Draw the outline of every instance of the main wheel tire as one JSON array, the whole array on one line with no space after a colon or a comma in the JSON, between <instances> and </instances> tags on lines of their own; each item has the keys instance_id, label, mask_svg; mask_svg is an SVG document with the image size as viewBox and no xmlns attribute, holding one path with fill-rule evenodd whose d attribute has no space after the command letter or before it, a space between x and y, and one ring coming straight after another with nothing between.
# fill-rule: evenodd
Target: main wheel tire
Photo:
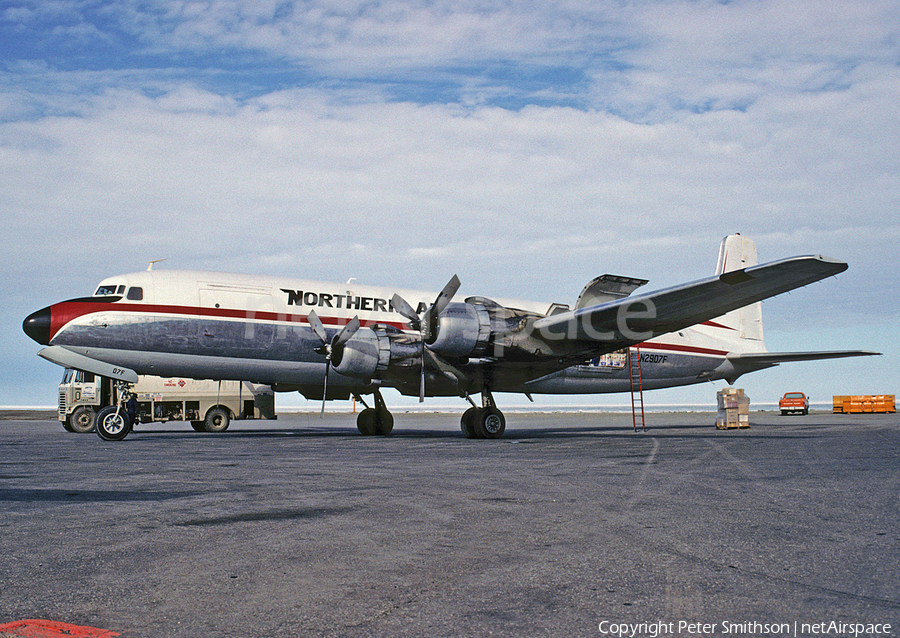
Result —
<instances>
[{"instance_id":1,"label":"main wheel tire","mask_svg":"<svg viewBox=\"0 0 900 638\"><path fill-rule=\"evenodd\" d=\"M191 425L192 429L198 432L205 432L205 421L191 421Z\"/></svg>"},{"instance_id":2,"label":"main wheel tire","mask_svg":"<svg viewBox=\"0 0 900 638\"><path fill-rule=\"evenodd\" d=\"M230 426L230 415L228 411L222 408L212 408L207 413L204 423L204 431L214 433L223 432Z\"/></svg>"},{"instance_id":3,"label":"main wheel tire","mask_svg":"<svg viewBox=\"0 0 900 638\"><path fill-rule=\"evenodd\" d=\"M476 407L470 407L465 411L461 417L460 422L461 429L465 437L470 439L477 438L477 434L475 425L480 409Z\"/></svg>"},{"instance_id":4,"label":"main wheel tire","mask_svg":"<svg viewBox=\"0 0 900 638\"><path fill-rule=\"evenodd\" d=\"M385 436L391 433L394 423L393 415L387 410L382 410L376 409L375 420L375 433L379 435Z\"/></svg>"},{"instance_id":5,"label":"main wheel tire","mask_svg":"<svg viewBox=\"0 0 900 638\"><path fill-rule=\"evenodd\" d=\"M377 434L377 421L376 410L373 408L364 408L359 414L357 418L357 426L361 435L366 436L371 436Z\"/></svg>"},{"instance_id":6,"label":"main wheel tire","mask_svg":"<svg viewBox=\"0 0 900 638\"><path fill-rule=\"evenodd\" d=\"M77 433L88 433L93 431L95 426L96 414L91 407L82 406L75 409L72 413L69 418L68 430Z\"/></svg>"},{"instance_id":7,"label":"main wheel tire","mask_svg":"<svg viewBox=\"0 0 900 638\"><path fill-rule=\"evenodd\" d=\"M101 410L97 415L95 423L96 431L100 438L107 441L116 441L124 439L132 430L133 425L125 409L114 406L109 406Z\"/></svg>"},{"instance_id":8,"label":"main wheel tire","mask_svg":"<svg viewBox=\"0 0 900 638\"><path fill-rule=\"evenodd\" d=\"M492 407L482 409L474 421L474 428L478 438L495 439L502 437L505 430L505 417L499 409Z\"/></svg>"}]
</instances>

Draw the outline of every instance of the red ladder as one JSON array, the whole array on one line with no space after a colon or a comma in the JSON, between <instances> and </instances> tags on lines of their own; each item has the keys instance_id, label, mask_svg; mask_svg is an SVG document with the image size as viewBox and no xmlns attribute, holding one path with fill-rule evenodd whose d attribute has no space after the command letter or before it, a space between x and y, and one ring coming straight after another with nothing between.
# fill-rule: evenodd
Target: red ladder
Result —
<instances>
[{"instance_id":1,"label":"red ladder","mask_svg":"<svg viewBox=\"0 0 900 638\"><path fill-rule=\"evenodd\" d=\"M638 422L640 422L642 431L646 431L645 422L640 352L639 345L629 349L629 370L634 431L638 431Z\"/></svg>"}]
</instances>

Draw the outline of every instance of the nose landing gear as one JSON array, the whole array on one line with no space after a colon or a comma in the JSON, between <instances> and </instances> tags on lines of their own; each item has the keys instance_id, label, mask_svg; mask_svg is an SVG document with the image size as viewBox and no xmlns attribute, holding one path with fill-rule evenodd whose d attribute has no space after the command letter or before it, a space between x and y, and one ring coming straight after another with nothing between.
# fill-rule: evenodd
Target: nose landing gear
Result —
<instances>
[{"instance_id":1,"label":"nose landing gear","mask_svg":"<svg viewBox=\"0 0 900 638\"><path fill-rule=\"evenodd\" d=\"M117 404L105 407L97 413L95 424L97 435L105 441L118 441L123 439L132 431L134 417L129 412L127 406L129 398L132 396L130 383L117 382L119 398Z\"/></svg>"}]
</instances>

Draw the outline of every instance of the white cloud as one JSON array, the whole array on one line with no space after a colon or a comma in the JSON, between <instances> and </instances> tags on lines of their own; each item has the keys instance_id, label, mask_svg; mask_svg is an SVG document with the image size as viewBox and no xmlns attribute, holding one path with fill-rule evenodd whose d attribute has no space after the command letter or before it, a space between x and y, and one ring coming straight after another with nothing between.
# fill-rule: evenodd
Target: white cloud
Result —
<instances>
[{"instance_id":1,"label":"white cloud","mask_svg":"<svg viewBox=\"0 0 900 638\"><path fill-rule=\"evenodd\" d=\"M692 2L493 4L312 2L290 8L282 3L203 3L31 3L2 15L18 29L42 30L40 41L67 40L58 55L28 60L6 59L0 79L0 201L9 233L0 263L9 275L1 290L21 316L46 302L85 293L109 273L145 268L147 260L168 257L164 268L226 269L343 280L353 277L410 288L440 286L456 271L474 294L572 301L588 278L607 272L651 278L650 289L711 274L720 237L736 230L756 238L763 260L817 251L850 261L852 269L839 278L772 302L775 329L817 323L823 311L835 322L879 321L897 316L897 301L880 293L894 286L900 191L900 124L895 115L900 93L896 3ZM122 50L122 59L86 68L59 60L89 37L109 45L142 33L145 51ZM246 78L261 67L282 69L288 79L254 84ZM562 69L543 78L533 69L555 64ZM54 21L80 35L52 33ZM508 97L517 108L498 107Z\"/></svg>"}]
</instances>

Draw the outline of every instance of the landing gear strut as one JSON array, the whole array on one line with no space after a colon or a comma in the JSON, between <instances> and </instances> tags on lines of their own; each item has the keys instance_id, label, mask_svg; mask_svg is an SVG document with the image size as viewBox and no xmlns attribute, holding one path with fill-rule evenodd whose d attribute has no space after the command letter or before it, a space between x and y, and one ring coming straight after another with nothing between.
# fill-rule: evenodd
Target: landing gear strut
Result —
<instances>
[{"instance_id":1,"label":"landing gear strut","mask_svg":"<svg viewBox=\"0 0 900 638\"><path fill-rule=\"evenodd\" d=\"M359 413L357 420L357 426L360 433L365 436L378 435L387 435L392 431L394 420L392 415L388 409L379 390L377 388L374 393L375 407L367 407Z\"/></svg>"},{"instance_id":2,"label":"landing gear strut","mask_svg":"<svg viewBox=\"0 0 900 638\"><path fill-rule=\"evenodd\" d=\"M462 415L460 423L462 431L467 438L494 439L502 437L505 431L505 418L503 414L496 406L489 390L485 389L482 393L482 407L471 407Z\"/></svg>"},{"instance_id":3,"label":"landing gear strut","mask_svg":"<svg viewBox=\"0 0 900 638\"><path fill-rule=\"evenodd\" d=\"M102 439L108 441L116 441L124 439L132 430L133 422L126 408L126 404L131 395L131 384L117 382L119 399L117 405L104 407L97 414L95 424L97 434Z\"/></svg>"}]
</instances>

